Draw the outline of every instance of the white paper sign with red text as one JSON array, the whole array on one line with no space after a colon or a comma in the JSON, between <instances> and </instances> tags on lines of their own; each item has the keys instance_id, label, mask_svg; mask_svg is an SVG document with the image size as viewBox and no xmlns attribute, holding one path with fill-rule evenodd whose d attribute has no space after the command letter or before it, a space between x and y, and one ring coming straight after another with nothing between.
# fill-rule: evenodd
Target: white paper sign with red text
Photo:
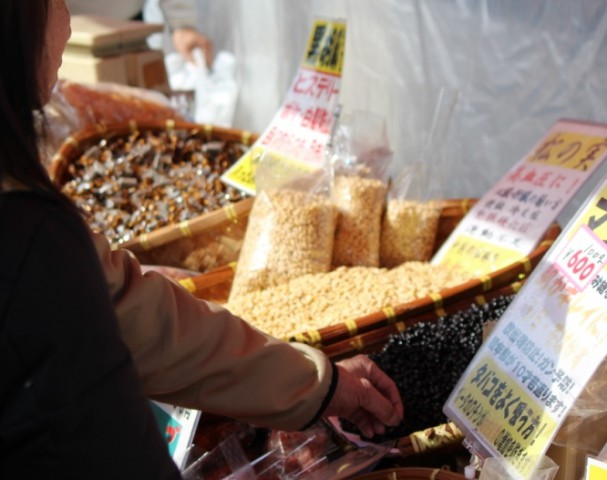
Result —
<instances>
[{"instance_id":1,"label":"white paper sign with red text","mask_svg":"<svg viewBox=\"0 0 607 480\"><path fill-rule=\"evenodd\" d=\"M323 166L325 161L325 149L330 136L333 123L333 113L339 99L345 45L346 25L344 21L319 19L314 22L302 62L281 107L268 127L247 153L222 175L222 181L249 194L255 194L255 173L257 163L264 153L271 152L274 158L289 164L289 168L308 172Z\"/></svg>"},{"instance_id":2,"label":"white paper sign with red text","mask_svg":"<svg viewBox=\"0 0 607 480\"><path fill-rule=\"evenodd\" d=\"M533 472L576 399L607 354L607 177L600 183L529 277L476 355L454 389L444 408L446 415L464 431L467 439L480 456L503 457L512 470L512 478L533 479Z\"/></svg>"},{"instance_id":3,"label":"white paper sign with red text","mask_svg":"<svg viewBox=\"0 0 607 480\"><path fill-rule=\"evenodd\" d=\"M507 266L532 252L537 246L546 230L576 193L607 156L607 125L560 119L540 142L485 194L481 197L451 234L433 258L432 263L436 265L455 266L467 272L474 278Z\"/></svg>"}]
</instances>

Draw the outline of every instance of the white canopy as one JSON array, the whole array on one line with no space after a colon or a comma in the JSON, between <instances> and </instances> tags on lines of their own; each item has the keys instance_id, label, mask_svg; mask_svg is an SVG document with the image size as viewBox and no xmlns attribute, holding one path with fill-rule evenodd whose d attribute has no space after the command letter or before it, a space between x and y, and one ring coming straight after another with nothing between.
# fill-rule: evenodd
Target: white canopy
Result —
<instances>
[{"instance_id":1,"label":"white canopy","mask_svg":"<svg viewBox=\"0 0 607 480\"><path fill-rule=\"evenodd\" d=\"M428 126L428 111L421 110L436 86L460 93L445 143L446 150L445 183L441 186L443 197L479 197L516 162L530 150L556 120L564 117L607 122L607 1L597 0L198 0L200 29L215 41L216 51L227 50L236 54L240 89L234 127L261 132L267 126L281 103L301 60L314 16L346 19L348 25L341 100L344 111L365 110L385 116L391 145L395 152L394 174L421 152L410 133ZM573 213L590 188L589 184L562 217Z\"/></svg>"}]
</instances>

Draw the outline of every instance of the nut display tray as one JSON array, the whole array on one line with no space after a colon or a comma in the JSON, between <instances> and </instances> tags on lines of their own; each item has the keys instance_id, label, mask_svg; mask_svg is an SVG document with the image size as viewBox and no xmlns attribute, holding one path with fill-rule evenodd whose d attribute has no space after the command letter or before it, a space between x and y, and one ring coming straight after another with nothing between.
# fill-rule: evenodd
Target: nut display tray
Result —
<instances>
[{"instance_id":1,"label":"nut display tray","mask_svg":"<svg viewBox=\"0 0 607 480\"><path fill-rule=\"evenodd\" d=\"M144 122L134 121L84 129L67 138L49 166L50 177L85 211L92 229L104 233L114 246L131 250L142 263L163 265L203 272L237 259L252 199L220 183L219 176L237 160L256 139L255 135L246 131L169 120Z\"/></svg>"},{"instance_id":2,"label":"nut display tray","mask_svg":"<svg viewBox=\"0 0 607 480\"><path fill-rule=\"evenodd\" d=\"M531 272L559 234L561 228L554 223L547 231L538 246L530 254L507 266L480 277L474 278L452 287L445 288L415 300L399 304L386 306L380 310L351 319L347 319L319 329L302 331L289 336L284 340L302 342L324 349L342 342L339 347L334 348L335 354L347 353L348 348L353 351L361 348L361 335L383 328L403 328L425 314L441 313L449 305L479 296L510 285L524 278ZM182 285L198 297L219 303L227 303L236 267L234 262L203 274L181 281ZM441 212L434 250L436 251L474 203L474 199L449 199L441 201Z\"/></svg>"}]
</instances>

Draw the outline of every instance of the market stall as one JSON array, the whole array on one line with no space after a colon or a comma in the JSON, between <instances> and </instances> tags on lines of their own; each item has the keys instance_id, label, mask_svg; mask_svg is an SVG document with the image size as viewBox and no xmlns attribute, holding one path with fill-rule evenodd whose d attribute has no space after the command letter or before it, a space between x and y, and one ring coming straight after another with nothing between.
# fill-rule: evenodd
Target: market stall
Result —
<instances>
[{"instance_id":1,"label":"market stall","mask_svg":"<svg viewBox=\"0 0 607 480\"><path fill-rule=\"evenodd\" d=\"M383 119L366 110L347 116L338 110L348 25L344 20L316 19L305 54L285 99L271 123L260 132L194 123L157 94L116 86L61 82L49 107L51 132L47 167L52 178L83 212L92 230L105 234L114 249L129 249L145 267L166 274L197 298L221 304L265 333L289 342L307 343L335 360L366 354L396 383L406 408L404 421L381 436L367 438L351 423L335 417L297 433L266 429L190 409L165 409L174 441L178 430L188 424L191 431L180 448L178 464L185 478L301 478L373 480L383 478L485 479L506 478L577 478L606 443L604 432L588 442L578 442L593 417L603 422L607 406L604 396L605 318L599 310L604 299L603 188L594 191L569 225L558 224L558 217L607 156L606 125L557 118L524 156L509 164L505 174L483 193L454 199L444 195L445 144L457 98L449 89L430 87L419 90L426 114L401 130L419 137L409 145L418 160L404 167L393 163L394 150ZM540 367L540 358L551 365L523 382L517 372ZM542 344L542 332L553 332L558 338ZM503 478L488 472L493 459ZM546 312L558 314L553 328ZM579 360L586 344L589 360ZM559 447L576 450L569 458ZM509 407L517 413L500 417ZM511 372L505 367L519 360Z\"/></svg>"}]
</instances>

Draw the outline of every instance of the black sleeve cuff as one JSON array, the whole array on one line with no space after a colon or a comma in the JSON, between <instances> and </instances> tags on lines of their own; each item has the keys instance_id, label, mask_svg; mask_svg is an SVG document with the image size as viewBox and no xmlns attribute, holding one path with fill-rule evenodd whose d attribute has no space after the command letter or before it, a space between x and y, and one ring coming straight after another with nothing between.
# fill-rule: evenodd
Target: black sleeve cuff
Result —
<instances>
[{"instance_id":1,"label":"black sleeve cuff","mask_svg":"<svg viewBox=\"0 0 607 480\"><path fill-rule=\"evenodd\" d=\"M317 412L312 419L299 430L304 430L308 428L318 420L322 415L328 406L335 392L337 385L339 377L338 369L334 363L331 363L332 373L331 382L327 393L320 407Z\"/></svg>"}]
</instances>

